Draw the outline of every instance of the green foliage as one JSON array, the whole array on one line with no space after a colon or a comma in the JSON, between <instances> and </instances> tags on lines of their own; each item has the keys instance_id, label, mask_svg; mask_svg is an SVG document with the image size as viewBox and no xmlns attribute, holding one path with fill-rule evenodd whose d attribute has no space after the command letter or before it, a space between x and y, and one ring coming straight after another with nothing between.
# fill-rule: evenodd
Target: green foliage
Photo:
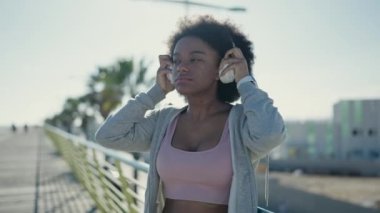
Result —
<instances>
[{"instance_id":1,"label":"green foliage","mask_svg":"<svg viewBox=\"0 0 380 213\"><path fill-rule=\"evenodd\" d=\"M87 83L89 91L88 93L77 98L68 98L63 105L63 110L58 114L45 120L49 124L60 127L69 132L71 132L71 128L76 120L80 122L80 126L83 132L87 132L86 125L90 117L93 117L99 114L105 119L114 109L120 105L124 96L133 97L138 94L145 85L149 82L151 83L153 79L147 79L146 75L148 70L145 60L140 60L136 69L133 59L123 59L118 61L113 65L106 67L98 67L97 72L91 75Z\"/></svg>"}]
</instances>

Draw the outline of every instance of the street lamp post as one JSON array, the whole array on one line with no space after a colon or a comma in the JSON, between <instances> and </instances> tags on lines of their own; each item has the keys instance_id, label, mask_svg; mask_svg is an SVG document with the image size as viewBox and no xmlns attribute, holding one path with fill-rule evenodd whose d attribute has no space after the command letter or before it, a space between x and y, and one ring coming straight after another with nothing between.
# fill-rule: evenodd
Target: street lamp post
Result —
<instances>
[{"instance_id":1,"label":"street lamp post","mask_svg":"<svg viewBox=\"0 0 380 213\"><path fill-rule=\"evenodd\" d=\"M188 14L189 8L191 6L196 6L214 9L231 11L232 12L245 12L246 10L246 8L242 7L227 7L216 5L209 4L198 2L186 0L148 0L144 0L147 1L164 2L181 4L185 5L186 15ZM140 1L142 1L143 0L138 0Z\"/></svg>"}]
</instances>

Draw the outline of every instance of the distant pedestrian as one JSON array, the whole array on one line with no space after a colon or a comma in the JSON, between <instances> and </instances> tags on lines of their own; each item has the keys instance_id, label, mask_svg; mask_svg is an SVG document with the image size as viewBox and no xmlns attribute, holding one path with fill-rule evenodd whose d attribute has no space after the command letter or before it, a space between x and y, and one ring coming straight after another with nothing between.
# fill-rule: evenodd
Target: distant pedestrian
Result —
<instances>
[{"instance_id":1,"label":"distant pedestrian","mask_svg":"<svg viewBox=\"0 0 380 213\"><path fill-rule=\"evenodd\" d=\"M28 125L26 123L24 126L24 132L27 133L28 131Z\"/></svg>"},{"instance_id":2,"label":"distant pedestrian","mask_svg":"<svg viewBox=\"0 0 380 213\"><path fill-rule=\"evenodd\" d=\"M15 124L12 124L11 126L11 130L14 134L15 133L17 132L17 128Z\"/></svg>"}]
</instances>

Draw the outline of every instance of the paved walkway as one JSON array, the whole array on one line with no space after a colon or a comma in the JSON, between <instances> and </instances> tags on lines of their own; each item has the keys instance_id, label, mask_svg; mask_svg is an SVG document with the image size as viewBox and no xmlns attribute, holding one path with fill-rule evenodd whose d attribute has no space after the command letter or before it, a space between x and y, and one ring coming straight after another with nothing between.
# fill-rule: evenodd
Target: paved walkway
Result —
<instances>
[{"instance_id":1,"label":"paved walkway","mask_svg":"<svg viewBox=\"0 0 380 213\"><path fill-rule=\"evenodd\" d=\"M94 212L94 205L87 192L78 183L74 178L69 167L61 157L56 152L51 141L44 135L42 129L35 128L31 128L27 134L20 130L14 134L9 131L2 131L0 135L0 213L13 213L66 212L71 213Z\"/></svg>"}]
</instances>

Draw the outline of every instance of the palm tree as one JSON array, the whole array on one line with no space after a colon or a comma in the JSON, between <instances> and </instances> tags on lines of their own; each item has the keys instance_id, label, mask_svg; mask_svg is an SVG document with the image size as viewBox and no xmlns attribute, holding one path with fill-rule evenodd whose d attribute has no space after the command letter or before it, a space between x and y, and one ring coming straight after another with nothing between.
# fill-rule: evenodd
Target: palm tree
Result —
<instances>
[{"instance_id":1,"label":"palm tree","mask_svg":"<svg viewBox=\"0 0 380 213\"><path fill-rule=\"evenodd\" d=\"M96 109L104 119L107 118L111 111L121 104L123 96L126 95L129 97L135 97L141 90L145 89L146 85L153 82L154 78L147 79L146 75L149 68L144 60L139 61L137 68L134 65L133 60L129 59L130 60L119 60L114 66L108 67L99 67L97 73L91 76L88 85L91 92L85 97L86 101ZM135 160L139 160L142 155L138 153L132 153ZM136 169L134 172L134 178L138 179L138 173Z\"/></svg>"},{"instance_id":2,"label":"palm tree","mask_svg":"<svg viewBox=\"0 0 380 213\"><path fill-rule=\"evenodd\" d=\"M130 97L134 97L140 90L141 86L145 86L146 80L147 67L142 59L139 63L138 69L134 69L134 65L133 60L129 59L130 60L119 60L115 65L108 67L99 67L97 73L91 76L88 85L90 92L87 97L87 101L94 107L99 111L100 115L105 119L110 113L113 110L120 104L125 93Z\"/></svg>"},{"instance_id":3,"label":"palm tree","mask_svg":"<svg viewBox=\"0 0 380 213\"><path fill-rule=\"evenodd\" d=\"M96 74L91 75L88 84L89 92L86 94L77 98L68 98L65 103L62 112L44 121L55 126L59 126L63 128L67 131L71 132L72 126L75 119L81 119L81 128L84 133L87 133L87 120L99 113L104 120L118 105L120 105L125 94L129 97L134 97L145 87L147 83L152 82L153 78L148 79L146 75L148 68L144 60L140 60L136 69L132 59L121 59L114 65L107 67L99 67Z\"/></svg>"},{"instance_id":4,"label":"palm tree","mask_svg":"<svg viewBox=\"0 0 380 213\"><path fill-rule=\"evenodd\" d=\"M79 104L78 100L72 98L68 98L65 102L63 109L59 114L57 114L51 118L50 119L46 119L45 122L51 124L51 125L59 127L63 129L67 132L71 133L72 131L73 124L79 113L78 110L78 104Z\"/></svg>"}]
</instances>

